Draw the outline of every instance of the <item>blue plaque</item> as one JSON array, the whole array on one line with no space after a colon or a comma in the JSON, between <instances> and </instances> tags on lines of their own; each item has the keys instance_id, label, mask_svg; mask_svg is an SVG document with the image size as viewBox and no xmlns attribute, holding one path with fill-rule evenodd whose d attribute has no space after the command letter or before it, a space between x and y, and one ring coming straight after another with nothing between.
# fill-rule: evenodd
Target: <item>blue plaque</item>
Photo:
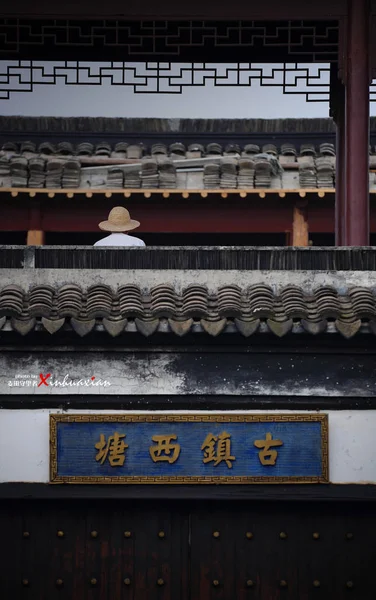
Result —
<instances>
[{"instance_id":1,"label":"blue plaque","mask_svg":"<svg viewBox=\"0 0 376 600\"><path fill-rule=\"evenodd\" d=\"M228 415L221 414L181 415L50 415L50 479L51 483L148 484L238 484L261 483L328 483L328 417L324 415Z\"/></svg>"}]
</instances>

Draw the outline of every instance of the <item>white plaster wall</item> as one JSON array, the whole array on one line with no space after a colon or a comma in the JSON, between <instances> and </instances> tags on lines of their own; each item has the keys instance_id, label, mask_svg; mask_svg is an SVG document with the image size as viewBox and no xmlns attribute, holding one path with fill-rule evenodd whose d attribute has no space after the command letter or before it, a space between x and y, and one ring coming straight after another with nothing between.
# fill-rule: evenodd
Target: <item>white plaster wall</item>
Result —
<instances>
[{"instance_id":1,"label":"white plaster wall","mask_svg":"<svg viewBox=\"0 0 376 600\"><path fill-rule=\"evenodd\" d=\"M207 287L210 293L216 293L219 287L237 284L241 289L253 285L266 285L271 287L274 293L278 294L285 287L289 285L301 286L307 293L312 293L321 286L333 286L341 294L346 294L353 286L362 286L376 291L376 271L331 271L323 270L319 271L253 270L196 270L120 269L39 269L0 269L0 279L3 287L15 284L26 290L39 285L43 286L48 285L58 288L68 283L78 285L87 290L93 285L103 284L115 290L126 284L131 284L139 286L143 293L150 293L151 287L159 285L172 285L177 293L181 294L186 287L193 283Z\"/></svg>"},{"instance_id":2,"label":"white plaster wall","mask_svg":"<svg viewBox=\"0 0 376 600\"><path fill-rule=\"evenodd\" d=\"M0 415L0 482L49 482L49 414L63 411L45 409L43 410L1 410ZM330 467L329 472L331 482L341 484L350 483L365 484L369 483L376 484L376 447L375 442L376 420L376 411L328 411L329 419L329 445ZM70 410L68 413L125 414L119 411L78 411ZM277 414L288 411L235 411L242 414L273 413ZM182 414L190 411L169 411L169 414ZM159 411L152 414L164 414ZM133 414L129 410L126 414Z\"/></svg>"}]
</instances>

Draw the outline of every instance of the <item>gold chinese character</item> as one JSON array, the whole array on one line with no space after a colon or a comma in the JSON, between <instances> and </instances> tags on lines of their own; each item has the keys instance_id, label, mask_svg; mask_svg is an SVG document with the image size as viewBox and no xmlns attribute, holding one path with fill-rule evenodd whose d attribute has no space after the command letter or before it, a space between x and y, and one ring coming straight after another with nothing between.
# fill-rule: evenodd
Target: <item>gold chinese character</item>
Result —
<instances>
[{"instance_id":1,"label":"gold chinese character","mask_svg":"<svg viewBox=\"0 0 376 600\"><path fill-rule=\"evenodd\" d=\"M175 462L179 457L181 448L179 444L174 444L170 442L173 440L177 440L177 435L171 434L173 435L156 435L152 437L152 441L157 444L154 446L150 446L149 449L150 455L153 461L154 462L158 462L165 461L171 464Z\"/></svg>"},{"instance_id":2,"label":"gold chinese character","mask_svg":"<svg viewBox=\"0 0 376 600\"><path fill-rule=\"evenodd\" d=\"M232 468L232 463L230 462L235 460L235 456L231 456L231 435L225 432L223 432L217 436L215 436L211 433L208 434L201 447L204 452L203 464L204 463L214 462L215 467L223 461L227 464L228 468Z\"/></svg>"},{"instance_id":3,"label":"gold chinese character","mask_svg":"<svg viewBox=\"0 0 376 600\"><path fill-rule=\"evenodd\" d=\"M107 458L111 466L123 466L125 461L125 451L128 446L122 439L125 438L125 434L118 434L116 431L113 435L108 437L107 442L104 433L100 434L100 441L94 445L98 452L95 458L99 462L103 465Z\"/></svg>"},{"instance_id":4,"label":"gold chinese character","mask_svg":"<svg viewBox=\"0 0 376 600\"><path fill-rule=\"evenodd\" d=\"M257 440L253 443L256 447L262 449L259 453L259 458L262 465L275 465L278 455L278 451L269 449L274 446L279 446L283 445L283 441L277 439L273 440L271 433L266 433L266 440Z\"/></svg>"}]
</instances>

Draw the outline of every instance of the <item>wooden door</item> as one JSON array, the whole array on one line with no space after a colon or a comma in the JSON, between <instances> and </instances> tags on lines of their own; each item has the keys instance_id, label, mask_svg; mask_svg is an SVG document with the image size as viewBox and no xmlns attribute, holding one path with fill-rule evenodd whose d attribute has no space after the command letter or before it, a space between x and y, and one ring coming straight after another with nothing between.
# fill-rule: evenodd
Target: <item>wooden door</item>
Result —
<instances>
[{"instance_id":1,"label":"wooden door","mask_svg":"<svg viewBox=\"0 0 376 600\"><path fill-rule=\"evenodd\" d=\"M376 579L374 575L376 554L376 511L371 504L288 502L154 502L107 501L72 501L61 502L24 501L15 503L3 503L0 507L0 532L2 543L0 570L0 600L195 600L374 600L376 596Z\"/></svg>"},{"instance_id":2,"label":"wooden door","mask_svg":"<svg viewBox=\"0 0 376 600\"><path fill-rule=\"evenodd\" d=\"M346 599L369 600L376 598L376 580L373 567L376 557L376 510L365 505L271 502L266 501L262 503L234 504L215 504L199 507L192 513L191 526L191 598L195 600L309 600L313 599L338 600Z\"/></svg>"},{"instance_id":3,"label":"wooden door","mask_svg":"<svg viewBox=\"0 0 376 600\"><path fill-rule=\"evenodd\" d=\"M104 500L99 502L72 502L59 503L22 502L15 504L5 504L0 507L0 530L3 543L2 559L0 565L0 600L148 600L188 600L188 529L189 519L184 510L173 510L170 506L156 503L118 502Z\"/></svg>"}]
</instances>

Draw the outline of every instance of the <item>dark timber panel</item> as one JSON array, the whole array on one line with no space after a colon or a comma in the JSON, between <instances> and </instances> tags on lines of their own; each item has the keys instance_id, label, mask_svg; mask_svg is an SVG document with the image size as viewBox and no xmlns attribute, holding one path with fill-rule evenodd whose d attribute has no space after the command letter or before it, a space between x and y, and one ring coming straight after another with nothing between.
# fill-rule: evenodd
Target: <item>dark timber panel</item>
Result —
<instances>
[{"instance_id":1,"label":"dark timber panel","mask_svg":"<svg viewBox=\"0 0 376 600\"><path fill-rule=\"evenodd\" d=\"M122 503L133 501L147 501L157 502L180 501L183 497L188 501L200 500L209 503L216 501L238 501L272 503L272 502L285 503L296 501L307 503L314 501L318 503L371 503L376 501L376 485L364 485L354 484L342 485L338 484L274 485L265 484L255 485L195 485L185 486L183 491L179 485L104 485L50 485L42 483L2 483L0 487L0 500L16 501L23 500L35 500L39 502L61 500L68 506L67 501L90 501L97 500L107 505L108 501L118 500Z\"/></svg>"},{"instance_id":2,"label":"dark timber panel","mask_svg":"<svg viewBox=\"0 0 376 600\"><path fill-rule=\"evenodd\" d=\"M1 8L1 13L8 16L23 15L30 16L45 15L49 18L57 16L64 17L71 16L77 18L87 17L91 19L100 16L121 16L125 18L146 20L150 19L181 18L189 18L200 19L204 18L239 19L249 18L256 19L276 19L327 18L334 19L347 14L346 0L316 0L316 2L299 2L295 0L286 0L282 3L278 0L270 0L266 3L241 0L219 4L213 0L192 0L188 3L179 3L174 0L162 0L156 5L155 0L145 0L141 6L135 1L125 3L121 0L109 0L105 2L97 0L82 0L78 3L63 3L53 0L47 4L42 0L35 0L31 9L29 2L25 0L15 0L11 3L5 3Z\"/></svg>"},{"instance_id":3,"label":"dark timber panel","mask_svg":"<svg viewBox=\"0 0 376 600\"><path fill-rule=\"evenodd\" d=\"M0 515L1 536L7 545L0 564L0 592L3 599L54 600L58 599L81 600L246 600L292 600L331 599L374 600L376 593L373 565L376 557L376 513L369 504L363 504L361 509L352 503L240 502L164 502L150 501L136 504L124 501L93 501L87 502L21 502L2 505Z\"/></svg>"},{"instance_id":4,"label":"dark timber panel","mask_svg":"<svg viewBox=\"0 0 376 600\"><path fill-rule=\"evenodd\" d=\"M23 263L25 267L72 269L185 269L224 270L230 269L239 270L360 270L376 270L376 247L342 248L318 247L314 248L274 247L217 247L213 246L183 247L154 247L125 249L120 252L116 249L103 249L84 246L47 246L41 247L19 246L8 247L0 245L0 268L19 268Z\"/></svg>"},{"instance_id":5,"label":"dark timber panel","mask_svg":"<svg viewBox=\"0 0 376 600\"><path fill-rule=\"evenodd\" d=\"M230 406L232 410L244 409L267 410L278 408L284 410L376 410L376 397L362 397L352 396L348 397L322 396L300 396L290 397L285 395L276 397L270 396L235 396L231 395L217 396L177 396L155 395L146 397L136 395L130 396L74 395L74 409L80 409L139 410L169 410L173 407L180 410L228 410ZM24 409L57 408L67 410L73 407L71 396L29 395L20 396L15 394L9 395L0 395L0 409L4 408L13 410Z\"/></svg>"},{"instance_id":6,"label":"dark timber panel","mask_svg":"<svg viewBox=\"0 0 376 600\"><path fill-rule=\"evenodd\" d=\"M36 267L46 268L50 267L59 268L129 268L154 269L158 268L177 269L228 269L251 270L302 270L306 269L329 270L376 270L376 249L330 249L326 248L318 249L313 248L305 250L292 248L208 248L148 248L141 250L126 251L121 253L117 250L84 249L58 248L49 249L41 248L36 249L35 263Z\"/></svg>"},{"instance_id":7,"label":"dark timber panel","mask_svg":"<svg viewBox=\"0 0 376 600\"><path fill-rule=\"evenodd\" d=\"M366 504L376 501L376 485L361 485L357 484L341 485L335 484L315 485L311 484L301 485L290 484L286 485L271 485L267 484L253 485L193 485L185 486L183 491L179 485L51 485L43 483L1 483L0 488L0 500L16 501L23 500L36 500L40 502L62 500L68 506L67 501L89 501L98 500L103 504L116 500L123 502L148 500L154 502L180 501L183 497L191 502L198 500L206 502L230 500L234 501L283 503L297 501L306 503L315 501L321 503L359 503Z\"/></svg>"}]
</instances>

